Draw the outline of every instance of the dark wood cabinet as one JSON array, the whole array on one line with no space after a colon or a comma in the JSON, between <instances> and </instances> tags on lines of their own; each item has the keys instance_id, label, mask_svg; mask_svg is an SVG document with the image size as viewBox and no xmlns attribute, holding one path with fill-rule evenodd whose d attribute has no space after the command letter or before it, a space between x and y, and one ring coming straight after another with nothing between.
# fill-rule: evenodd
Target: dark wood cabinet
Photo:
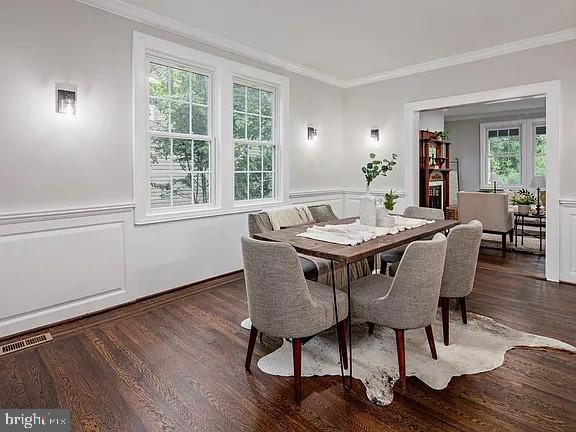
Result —
<instances>
[{"instance_id":1,"label":"dark wood cabinet","mask_svg":"<svg viewBox=\"0 0 576 432\"><path fill-rule=\"evenodd\" d=\"M444 210L450 205L450 143L443 140L433 132L425 130L420 130L419 149L419 167L420 177L419 181L420 191L420 206L425 207L432 207Z\"/></svg>"}]
</instances>

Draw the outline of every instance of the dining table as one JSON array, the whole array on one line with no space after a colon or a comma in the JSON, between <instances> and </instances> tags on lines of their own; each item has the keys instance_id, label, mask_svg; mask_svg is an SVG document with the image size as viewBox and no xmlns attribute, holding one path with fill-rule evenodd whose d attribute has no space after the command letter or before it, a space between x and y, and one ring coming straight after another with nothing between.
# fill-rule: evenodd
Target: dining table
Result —
<instances>
[{"instance_id":1,"label":"dining table","mask_svg":"<svg viewBox=\"0 0 576 432\"><path fill-rule=\"evenodd\" d=\"M294 247L298 253L329 260L332 274L332 283L336 323L339 322L336 298L335 273L335 263L346 266L346 274L348 305L348 331L349 385L344 387L351 390L353 377L352 366L352 324L351 279L350 264L374 256L374 267L376 267L378 254L394 248L408 244L414 241L427 238L437 233L447 233L450 229L459 224L457 220L439 220L414 228L408 229L392 234L386 234L353 246L334 243L298 236L310 227L316 225L331 225L356 223L358 217L351 217L323 223L312 223L254 234L254 239L286 243ZM341 374L344 380L344 374L342 358L340 358ZM336 326L338 335L340 341L339 326Z\"/></svg>"}]
</instances>

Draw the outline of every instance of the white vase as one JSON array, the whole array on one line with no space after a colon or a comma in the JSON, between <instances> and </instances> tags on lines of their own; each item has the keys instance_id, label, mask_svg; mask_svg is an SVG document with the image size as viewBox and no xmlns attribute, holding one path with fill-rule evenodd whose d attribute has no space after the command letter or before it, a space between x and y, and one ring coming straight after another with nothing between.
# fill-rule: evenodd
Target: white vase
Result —
<instances>
[{"instance_id":1,"label":"white vase","mask_svg":"<svg viewBox=\"0 0 576 432\"><path fill-rule=\"evenodd\" d=\"M385 227L390 228L394 226L395 224L394 217L390 216L388 210L384 207L377 207L376 212L376 226L381 227Z\"/></svg>"},{"instance_id":2,"label":"white vase","mask_svg":"<svg viewBox=\"0 0 576 432\"><path fill-rule=\"evenodd\" d=\"M524 204L519 204L518 207L518 213L524 215L528 215L530 211L530 205Z\"/></svg>"},{"instance_id":3,"label":"white vase","mask_svg":"<svg viewBox=\"0 0 576 432\"><path fill-rule=\"evenodd\" d=\"M366 194L361 197L359 210L360 224L372 226L376 226L376 201L374 196L370 192L369 187L366 188Z\"/></svg>"}]
</instances>

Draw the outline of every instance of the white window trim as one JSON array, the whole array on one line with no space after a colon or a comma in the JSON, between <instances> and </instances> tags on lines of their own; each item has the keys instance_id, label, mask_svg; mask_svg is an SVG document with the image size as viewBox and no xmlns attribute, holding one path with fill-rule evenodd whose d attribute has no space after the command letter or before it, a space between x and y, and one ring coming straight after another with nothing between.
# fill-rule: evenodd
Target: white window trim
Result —
<instances>
[{"instance_id":1,"label":"white window trim","mask_svg":"<svg viewBox=\"0 0 576 432\"><path fill-rule=\"evenodd\" d=\"M288 177L289 81L287 77L279 75L157 38L135 31L133 37L132 69L133 77L133 169L135 204L135 224L143 224L221 215L260 209L264 206L282 205L288 202ZM148 59L149 55L169 61L210 72L212 79L212 90L213 116L211 120L212 131L211 135L214 139L212 159L212 191L211 203L198 205L191 207L150 210L148 163L149 153L148 126ZM232 116L233 84L234 78L273 88L276 93L276 125L277 129L276 194L274 199L234 202L234 156Z\"/></svg>"},{"instance_id":2,"label":"white window trim","mask_svg":"<svg viewBox=\"0 0 576 432\"><path fill-rule=\"evenodd\" d=\"M492 188L493 186L489 181L488 139L487 141L488 130L493 129L520 128L520 140L521 144L520 159L520 172L521 180L520 185L501 185L512 190L529 187L531 183L534 172L535 157L534 140L535 136L534 133L536 125L546 125L546 119L541 118L483 123L480 124L480 183L482 188Z\"/></svg>"}]
</instances>

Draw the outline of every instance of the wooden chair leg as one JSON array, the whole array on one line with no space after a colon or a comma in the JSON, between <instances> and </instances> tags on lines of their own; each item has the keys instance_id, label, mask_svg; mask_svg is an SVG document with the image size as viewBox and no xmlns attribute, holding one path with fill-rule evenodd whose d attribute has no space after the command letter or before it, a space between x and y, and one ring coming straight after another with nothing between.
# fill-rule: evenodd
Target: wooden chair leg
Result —
<instances>
[{"instance_id":1,"label":"wooden chair leg","mask_svg":"<svg viewBox=\"0 0 576 432\"><path fill-rule=\"evenodd\" d=\"M443 335L444 345L449 346L449 298L445 297L441 297L442 322L443 324Z\"/></svg>"},{"instance_id":2,"label":"wooden chair leg","mask_svg":"<svg viewBox=\"0 0 576 432\"><path fill-rule=\"evenodd\" d=\"M369 334L373 334L375 326L375 324L371 322L368 323Z\"/></svg>"},{"instance_id":3,"label":"wooden chair leg","mask_svg":"<svg viewBox=\"0 0 576 432\"><path fill-rule=\"evenodd\" d=\"M347 320L343 320L338 323L339 343L339 348L341 352L343 365L343 369L348 369L347 341Z\"/></svg>"},{"instance_id":4,"label":"wooden chair leg","mask_svg":"<svg viewBox=\"0 0 576 432\"><path fill-rule=\"evenodd\" d=\"M252 356L256 340L258 334L258 330L252 324L249 340L246 359L245 363L245 367L246 371L250 371L250 368Z\"/></svg>"},{"instance_id":5,"label":"wooden chair leg","mask_svg":"<svg viewBox=\"0 0 576 432\"><path fill-rule=\"evenodd\" d=\"M503 256L506 256L507 248L507 235L508 234L504 233L502 235L502 252Z\"/></svg>"},{"instance_id":6,"label":"wooden chair leg","mask_svg":"<svg viewBox=\"0 0 576 432\"><path fill-rule=\"evenodd\" d=\"M302 387L301 380L301 349L302 345L300 339L292 339L293 357L294 383L295 394L295 398L298 403L301 399L301 391Z\"/></svg>"},{"instance_id":7,"label":"wooden chair leg","mask_svg":"<svg viewBox=\"0 0 576 432\"><path fill-rule=\"evenodd\" d=\"M406 379L405 356L405 345L404 330L395 329L397 353L398 359L399 372L400 380L400 385L404 390L406 386Z\"/></svg>"},{"instance_id":8,"label":"wooden chair leg","mask_svg":"<svg viewBox=\"0 0 576 432\"><path fill-rule=\"evenodd\" d=\"M467 315L466 302L465 297L461 297L459 300L460 309L462 318L462 322L465 324L467 324Z\"/></svg>"},{"instance_id":9,"label":"wooden chair leg","mask_svg":"<svg viewBox=\"0 0 576 432\"><path fill-rule=\"evenodd\" d=\"M510 230L508 234L509 234L509 237L511 244L514 240L514 230Z\"/></svg>"},{"instance_id":10,"label":"wooden chair leg","mask_svg":"<svg viewBox=\"0 0 576 432\"><path fill-rule=\"evenodd\" d=\"M433 359L438 359L437 355L433 333L432 326L430 325L425 327L427 337L431 353Z\"/></svg>"}]
</instances>

